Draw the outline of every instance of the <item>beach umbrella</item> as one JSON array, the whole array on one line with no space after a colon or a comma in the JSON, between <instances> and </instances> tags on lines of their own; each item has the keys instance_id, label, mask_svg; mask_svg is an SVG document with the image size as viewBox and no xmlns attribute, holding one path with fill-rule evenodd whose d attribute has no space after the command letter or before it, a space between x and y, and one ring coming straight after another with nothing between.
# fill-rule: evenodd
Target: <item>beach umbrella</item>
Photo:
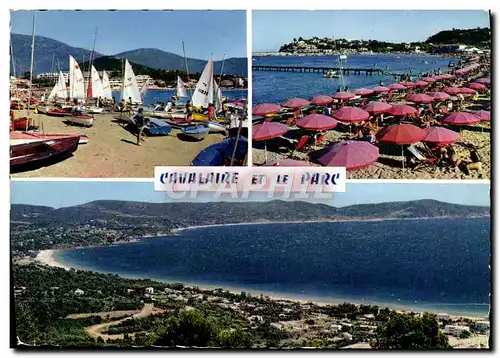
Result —
<instances>
[{"instance_id":1,"label":"beach umbrella","mask_svg":"<svg viewBox=\"0 0 500 358\"><path fill-rule=\"evenodd\" d=\"M288 127L280 123L267 122L259 124L252 127L252 137L253 141L265 141L269 139L275 138L280 136L288 132ZM265 142L265 160L267 163L267 143Z\"/></svg>"},{"instance_id":2,"label":"beach umbrella","mask_svg":"<svg viewBox=\"0 0 500 358\"><path fill-rule=\"evenodd\" d=\"M470 88L474 90L479 91L486 90L487 88L483 84L475 82L476 83L471 83L467 85Z\"/></svg>"},{"instance_id":3,"label":"beach umbrella","mask_svg":"<svg viewBox=\"0 0 500 358\"><path fill-rule=\"evenodd\" d=\"M491 121L490 112L491 111L487 111L482 110L478 111L472 112L473 114L479 118L480 118L481 122L489 122Z\"/></svg>"},{"instance_id":4,"label":"beach umbrella","mask_svg":"<svg viewBox=\"0 0 500 358\"><path fill-rule=\"evenodd\" d=\"M415 87L415 83L414 83L410 81L402 81L404 82L400 82L400 84L408 88L412 88Z\"/></svg>"},{"instance_id":5,"label":"beach umbrella","mask_svg":"<svg viewBox=\"0 0 500 358\"><path fill-rule=\"evenodd\" d=\"M283 107L295 109L300 108L306 106L310 104L310 101L307 100L302 98L292 98L288 99L284 102L282 104Z\"/></svg>"},{"instance_id":6,"label":"beach umbrella","mask_svg":"<svg viewBox=\"0 0 500 358\"><path fill-rule=\"evenodd\" d=\"M456 126L468 125L472 125L477 124L481 121L480 118L472 113L464 112L454 112L450 114L443 120L443 124L444 123Z\"/></svg>"},{"instance_id":7,"label":"beach umbrella","mask_svg":"<svg viewBox=\"0 0 500 358\"><path fill-rule=\"evenodd\" d=\"M332 117L321 114L311 114L306 116L300 120L295 123L300 128L312 131L317 131L328 130L334 128L339 122Z\"/></svg>"},{"instance_id":8,"label":"beach umbrella","mask_svg":"<svg viewBox=\"0 0 500 358\"><path fill-rule=\"evenodd\" d=\"M260 104L254 107L252 111L253 115L258 116L265 116L270 114L274 114L278 113L281 109L279 105L267 103L263 103L265 104Z\"/></svg>"},{"instance_id":9,"label":"beach umbrella","mask_svg":"<svg viewBox=\"0 0 500 358\"><path fill-rule=\"evenodd\" d=\"M441 101L448 100L450 97L450 95L444 92L428 92L427 95L431 96L434 101Z\"/></svg>"},{"instance_id":10,"label":"beach umbrella","mask_svg":"<svg viewBox=\"0 0 500 358\"><path fill-rule=\"evenodd\" d=\"M481 78L475 81L475 82L483 84L490 84L490 78L486 77L482 77L484 78Z\"/></svg>"},{"instance_id":11,"label":"beach umbrella","mask_svg":"<svg viewBox=\"0 0 500 358\"><path fill-rule=\"evenodd\" d=\"M370 116L368 112L362 109L357 107L348 106L339 109L334 112L333 117L338 120L344 122L359 122L363 121L368 120Z\"/></svg>"},{"instance_id":12,"label":"beach umbrella","mask_svg":"<svg viewBox=\"0 0 500 358\"><path fill-rule=\"evenodd\" d=\"M409 102L418 103L429 103L433 101L433 99L431 96L424 94L417 94L410 96L408 99Z\"/></svg>"},{"instance_id":13,"label":"beach umbrella","mask_svg":"<svg viewBox=\"0 0 500 358\"><path fill-rule=\"evenodd\" d=\"M430 77L433 79L437 82L438 81L440 81L445 78L442 77L442 75L437 75L435 76Z\"/></svg>"},{"instance_id":14,"label":"beach umbrella","mask_svg":"<svg viewBox=\"0 0 500 358\"><path fill-rule=\"evenodd\" d=\"M330 147L325 154L318 159L318 162L324 166L340 167L344 167L349 171L364 168L376 162L379 157L379 148L368 142L362 141L345 141L334 144Z\"/></svg>"},{"instance_id":15,"label":"beach umbrella","mask_svg":"<svg viewBox=\"0 0 500 358\"><path fill-rule=\"evenodd\" d=\"M447 73L440 76L444 79L451 79L456 77L454 75L450 73Z\"/></svg>"},{"instance_id":16,"label":"beach umbrella","mask_svg":"<svg viewBox=\"0 0 500 358\"><path fill-rule=\"evenodd\" d=\"M419 80L418 79L415 83L415 87L424 87L429 85L429 83L425 81Z\"/></svg>"},{"instance_id":17,"label":"beach umbrella","mask_svg":"<svg viewBox=\"0 0 500 358\"><path fill-rule=\"evenodd\" d=\"M395 124L384 128L376 134L376 136L379 142L391 143L400 145L411 144L421 141L425 138L426 132L422 129L414 125L410 124Z\"/></svg>"},{"instance_id":18,"label":"beach umbrella","mask_svg":"<svg viewBox=\"0 0 500 358\"><path fill-rule=\"evenodd\" d=\"M458 133L446 128L436 126L430 127L423 130L426 132L426 136L423 140L423 142L434 143L440 145L447 145L456 142L459 138Z\"/></svg>"},{"instance_id":19,"label":"beach umbrella","mask_svg":"<svg viewBox=\"0 0 500 358\"><path fill-rule=\"evenodd\" d=\"M379 94L382 93L386 93L390 91L390 88L382 86L377 86L372 89L375 93Z\"/></svg>"},{"instance_id":20,"label":"beach umbrella","mask_svg":"<svg viewBox=\"0 0 500 358\"><path fill-rule=\"evenodd\" d=\"M477 94L477 91L471 88L461 87L459 92L460 94L469 95L473 95Z\"/></svg>"},{"instance_id":21,"label":"beach umbrella","mask_svg":"<svg viewBox=\"0 0 500 358\"><path fill-rule=\"evenodd\" d=\"M457 95L457 94L461 93L461 89L457 87L445 87L442 91L450 95Z\"/></svg>"},{"instance_id":22,"label":"beach umbrella","mask_svg":"<svg viewBox=\"0 0 500 358\"><path fill-rule=\"evenodd\" d=\"M436 79L432 77L425 77L421 78L421 80L426 82L431 83L436 82Z\"/></svg>"},{"instance_id":23,"label":"beach umbrella","mask_svg":"<svg viewBox=\"0 0 500 358\"><path fill-rule=\"evenodd\" d=\"M364 96L368 96L374 93L373 89L361 88L355 91L355 95Z\"/></svg>"},{"instance_id":24,"label":"beach umbrella","mask_svg":"<svg viewBox=\"0 0 500 358\"><path fill-rule=\"evenodd\" d=\"M311 166L310 162L291 159L286 159L282 160L278 160L264 165L267 166L274 166L293 167L307 167Z\"/></svg>"},{"instance_id":25,"label":"beach umbrella","mask_svg":"<svg viewBox=\"0 0 500 358\"><path fill-rule=\"evenodd\" d=\"M404 90L405 88L405 86L399 83L392 83L387 86L387 88L389 88L391 90L395 91Z\"/></svg>"},{"instance_id":26,"label":"beach umbrella","mask_svg":"<svg viewBox=\"0 0 500 358\"><path fill-rule=\"evenodd\" d=\"M389 104L384 102L371 102L366 105L362 108L366 111L373 114L374 115L378 115L384 113L385 113L390 109L393 107Z\"/></svg>"},{"instance_id":27,"label":"beach umbrella","mask_svg":"<svg viewBox=\"0 0 500 358\"><path fill-rule=\"evenodd\" d=\"M332 95L331 97L335 99L342 100L340 101L349 100L353 98L356 97L356 94L346 91L340 91L342 92L337 92Z\"/></svg>"},{"instance_id":28,"label":"beach umbrella","mask_svg":"<svg viewBox=\"0 0 500 358\"><path fill-rule=\"evenodd\" d=\"M403 104L404 105L396 105L391 108L386 112L389 114L395 116L405 116L415 114L417 113L417 109L411 106Z\"/></svg>"},{"instance_id":29,"label":"beach umbrella","mask_svg":"<svg viewBox=\"0 0 500 358\"><path fill-rule=\"evenodd\" d=\"M328 105L332 103L333 102L333 98L329 96L325 95L318 95L314 97L313 97L310 103L314 105L321 106Z\"/></svg>"}]
</instances>

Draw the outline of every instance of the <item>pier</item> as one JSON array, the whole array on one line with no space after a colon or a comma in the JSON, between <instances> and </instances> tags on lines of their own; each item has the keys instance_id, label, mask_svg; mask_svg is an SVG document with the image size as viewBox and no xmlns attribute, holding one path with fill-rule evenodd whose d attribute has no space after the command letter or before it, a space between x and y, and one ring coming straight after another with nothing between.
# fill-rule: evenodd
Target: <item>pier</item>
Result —
<instances>
[{"instance_id":1,"label":"pier","mask_svg":"<svg viewBox=\"0 0 500 358\"><path fill-rule=\"evenodd\" d=\"M341 72L343 74L351 74L358 75L365 74L363 75L383 74L386 72L382 69L374 68L351 68L329 67L302 66L281 66L259 65L253 65L252 68L255 71L267 71L290 72L300 72L321 73L325 74L331 71Z\"/></svg>"}]
</instances>

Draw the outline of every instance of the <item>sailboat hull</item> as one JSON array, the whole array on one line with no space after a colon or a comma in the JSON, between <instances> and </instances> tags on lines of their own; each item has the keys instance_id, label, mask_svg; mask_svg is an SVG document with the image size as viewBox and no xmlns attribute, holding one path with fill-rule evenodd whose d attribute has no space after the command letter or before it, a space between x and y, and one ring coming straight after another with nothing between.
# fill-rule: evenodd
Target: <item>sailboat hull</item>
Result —
<instances>
[{"instance_id":1,"label":"sailboat hull","mask_svg":"<svg viewBox=\"0 0 500 358\"><path fill-rule=\"evenodd\" d=\"M87 127L92 126L94 118L91 116L90 116L83 114L84 115L80 115L68 117L67 116L66 120L71 123L74 124L82 125Z\"/></svg>"},{"instance_id":2,"label":"sailboat hull","mask_svg":"<svg viewBox=\"0 0 500 358\"><path fill-rule=\"evenodd\" d=\"M183 129L183 134L189 137L197 140L201 140L205 138L209 133L209 128L204 126L191 126Z\"/></svg>"}]
</instances>

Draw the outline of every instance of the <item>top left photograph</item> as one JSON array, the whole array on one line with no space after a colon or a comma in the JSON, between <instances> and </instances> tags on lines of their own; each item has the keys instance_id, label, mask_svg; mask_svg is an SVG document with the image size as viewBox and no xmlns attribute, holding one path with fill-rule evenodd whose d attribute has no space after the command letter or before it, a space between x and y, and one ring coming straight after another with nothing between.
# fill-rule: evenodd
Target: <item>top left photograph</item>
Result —
<instances>
[{"instance_id":1,"label":"top left photograph","mask_svg":"<svg viewBox=\"0 0 500 358\"><path fill-rule=\"evenodd\" d=\"M10 12L10 170L13 178L41 177L90 178L153 178L155 166L247 166L248 138L248 72L245 11L180 10L158 11L31 10Z\"/></svg>"}]
</instances>

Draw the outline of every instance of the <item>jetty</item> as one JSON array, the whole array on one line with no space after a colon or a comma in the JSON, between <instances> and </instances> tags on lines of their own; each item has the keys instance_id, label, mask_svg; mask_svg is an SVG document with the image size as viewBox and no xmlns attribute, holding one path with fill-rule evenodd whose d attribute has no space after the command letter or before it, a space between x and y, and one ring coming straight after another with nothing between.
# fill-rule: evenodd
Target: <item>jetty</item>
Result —
<instances>
[{"instance_id":1,"label":"jetty","mask_svg":"<svg viewBox=\"0 0 500 358\"><path fill-rule=\"evenodd\" d=\"M285 66L263 65L253 65L252 69L256 71L268 71L291 72L300 72L321 73L325 74L331 71L343 72L341 74L368 75L373 75L384 74L387 72L382 69L376 68L375 67L369 68L352 68L328 67L306 66Z\"/></svg>"}]
</instances>

